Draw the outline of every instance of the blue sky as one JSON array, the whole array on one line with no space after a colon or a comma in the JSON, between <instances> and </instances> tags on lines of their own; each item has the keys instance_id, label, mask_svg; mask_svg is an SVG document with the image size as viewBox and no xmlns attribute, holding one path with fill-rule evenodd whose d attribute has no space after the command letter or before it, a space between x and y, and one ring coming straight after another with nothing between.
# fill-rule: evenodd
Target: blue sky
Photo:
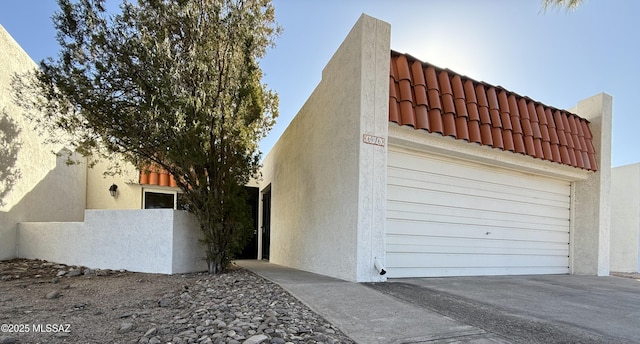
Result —
<instances>
[{"instance_id":1,"label":"blue sky","mask_svg":"<svg viewBox=\"0 0 640 344\"><path fill-rule=\"evenodd\" d=\"M431 0L274 0L277 20L285 30L262 63L266 83L280 95L280 116L271 134L261 145L262 151L266 154L319 82L322 69L362 13L366 13L391 24L392 49L412 55L422 60L510 90L558 108L571 108L580 100L602 92L613 95L614 103L612 165L617 166L640 162L640 115L634 103L640 99L640 25L636 16L640 11L640 1L626 0L587 0L574 12L551 10L541 13L540 0ZM35 61L57 54L55 35L50 18L57 8L55 0L21 0L17 1L0 1L0 23Z\"/></svg>"}]
</instances>

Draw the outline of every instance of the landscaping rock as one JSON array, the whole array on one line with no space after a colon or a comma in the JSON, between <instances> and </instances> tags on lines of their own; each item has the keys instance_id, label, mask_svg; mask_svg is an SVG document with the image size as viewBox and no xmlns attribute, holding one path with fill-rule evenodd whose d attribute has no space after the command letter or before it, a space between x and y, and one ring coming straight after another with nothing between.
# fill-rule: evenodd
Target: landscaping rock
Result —
<instances>
[{"instance_id":1,"label":"landscaping rock","mask_svg":"<svg viewBox=\"0 0 640 344\"><path fill-rule=\"evenodd\" d=\"M69 277L74 277L82 275L82 270L80 269L72 269L65 275Z\"/></svg>"},{"instance_id":2,"label":"landscaping rock","mask_svg":"<svg viewBox=\"0 0 640 344\"><path fill-rule=\"evenodd\" d=\"M134 328L134 323L124 322L120 325L120 327L118 331L120 333L126 333L130 331Z\"/></svg>"},{"instance_id":3,"label":"landscaping rock","mask_svg":"<svg viewBox=\"0 0 640 344\"><path fill-rule=\"evenodd\" d=\"M0 344L13 344L17 343L17 339L15 337L9 336L0 336Z\"/></svg>"},{"instance_id":4,"label":"landscaping rock","mask_svg":"<svg viewBox=\"0 0 640 344\"><path fill-rule=\"evenodd\" d=\"M149 337L155 335L157 331L157 328L155 327L150 328L146 333L145 331L144 337Z\"/></svg>"},{"instance_id":5,"label":"landscaping rock","mask_svg":"<svg viewBox=\"0 0 640 344\"><path fill-rule=\"evenodd\" d=\"M47 298L45 299L55 299L61 297L61 295L59 291L54 291L47 293L45 297Z\"/></svg>"},{"instance_id":6,"label":"landscaping rock","mask_svg":"<svg viewBox=\"0 0 640 344\"><path fill-rule=\"evenodd\" d=\"M258 344L263 342L269 339L270 338L263 334L259 334L261 335L255 335L244 341L243 344Z\"/></svg>"}]
</instances>

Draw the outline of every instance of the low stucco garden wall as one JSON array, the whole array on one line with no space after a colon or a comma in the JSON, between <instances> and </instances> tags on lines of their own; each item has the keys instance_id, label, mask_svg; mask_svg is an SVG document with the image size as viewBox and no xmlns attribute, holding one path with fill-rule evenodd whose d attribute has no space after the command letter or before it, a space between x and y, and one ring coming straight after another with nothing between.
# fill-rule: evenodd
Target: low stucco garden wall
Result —
<instances>
[{"instance_id":1,"label":"low stucco garden wall","mask_svg":"<svg viewBox=\"0 0 640 344\"><path fill-rule=\"evenodd\" d=\"M92 268L109 269L125 269L130 271L168 274L201 271L208 269L204 260L204 250L198 241L200 230L194 218L186 212L167 209L154 209L152 210L86 210L84 222L27 222L19 224L17 234L17 254L18 258L41 259L71 265L80 265Z\"/></svg>"}]
</instances>

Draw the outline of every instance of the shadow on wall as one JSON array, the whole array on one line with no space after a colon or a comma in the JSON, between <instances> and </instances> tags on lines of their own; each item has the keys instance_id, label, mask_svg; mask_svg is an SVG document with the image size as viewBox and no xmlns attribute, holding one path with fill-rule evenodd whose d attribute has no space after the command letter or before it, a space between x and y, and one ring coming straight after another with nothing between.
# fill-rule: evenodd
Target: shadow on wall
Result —
<instances>
[{"instance_id":1,"label":"shadow on wall","mask_svg":"<svg viewBox=\"0 0 640 344\"><path fill-rule=\"evenodd\" d=\"M17 203L10 204L10 208L5 211L0 210L0 260L16 258L16 237L18 222L74 222L83 221L86 202L86 164L73 165L67 166L65 156L59 156L56 160L56 165L21 197ZM12 192L19 192L17 184ZM52 157L56 158L54 154L50 153Z\"/></svg>"},{"instance_id":2,"label":"shadow on wall","mask_svg":"<svg viewBox=\"0 0 640 344\"><path fill-rule=\"evenodd\" d=\"M55 167L26 194L8 211L14 214L19 222L56 222L83 221L86 202L86 163L68 165L66 153L59 152L56 161ZM72 158L79 160L83 157L79 155Z\"/></svg>"},{"instance_id":3,"label":"shadow on wall","mask_svg":"<svg viewBox=\"0 0 640 344\"><path fill-rule=\"evenodd\" d=\"M11 190L15 183L20 177L20 171L16 166L17 157L22 144L18 137L21 130L17 125L8 115L5 109L0 110L0 207L5 205L4 198Z\"/></svg>"}]
</instances>

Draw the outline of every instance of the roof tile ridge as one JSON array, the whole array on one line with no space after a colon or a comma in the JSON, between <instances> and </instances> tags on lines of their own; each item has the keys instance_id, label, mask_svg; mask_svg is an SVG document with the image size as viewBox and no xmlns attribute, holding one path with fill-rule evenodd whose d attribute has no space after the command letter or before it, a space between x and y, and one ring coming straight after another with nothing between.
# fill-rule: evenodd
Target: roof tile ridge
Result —
<instances>
[{"instance_id":1,"label":"roof tile ridge","mask_svg":"<svg viewBox=\"0 0 640 344\"><path fill-rule=\"evenodd\" d=\"M592 135L588 120L568 110L551 106L527 96L523 96L500 85L494 85L424 61L412 55L391 50L391 67L389 83L389 112L390 121L435 133L515 152L550 161L588 170L597 170Z\"/></svg>"},{"instance_id":2,"label":"roof tile ridge","mask_svg":"<svg viewBox=\"0 0 640 344\"><path fill-rule=\"evenodd\" d=\"M591 123L588 120L566 109L558 108L547 104L541 101L533 99L529 96L525 96L518 93L502 86L503 85L494 85L482 80L475 79L464 74L462 74L448 68L440 67L429 62L424 61L410 54L406 53L402 53L396 50L391 49L391 55L403 55L409 60L417 61L424 65L431 66L438 72L442 71L446 71L450 74L456 75L460 76L463 81L469 80L477 84L481 84L487 87L492 87L498 90L505 90L508 94L512 94L518 98L523 98L527 101L532 101L537 105L539 104L554 111L559 110L557 111L565 112L571 115L576 117L587 121L587 123Z\"/></svg>"}]
</instances>

